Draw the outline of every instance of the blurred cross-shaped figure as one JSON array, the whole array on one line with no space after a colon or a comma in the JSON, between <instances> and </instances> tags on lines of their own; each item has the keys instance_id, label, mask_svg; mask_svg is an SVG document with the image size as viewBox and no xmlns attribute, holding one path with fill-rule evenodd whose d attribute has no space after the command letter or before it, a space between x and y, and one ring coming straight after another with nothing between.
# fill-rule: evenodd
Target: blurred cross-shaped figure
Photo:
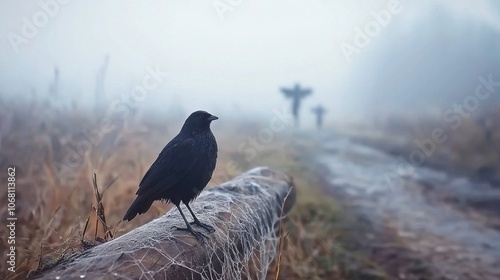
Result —
<instances>
[{"instance_id":1,"label":"blurred cross-shaped figure","mask_svg":"<svg viewBox=\"0 0 500 280\"><path fill-rule=\"evenodd\" d=\"M281 88L281 91L284 93L285 97L293 99L292 100L292 113L294 117L295 121L296 128L299 124L299 111L301 103L301 100L312 93L312 89L301 88L300 84L297 83L294 88L290 89L285 88Z\"/></svg>"},{"instance_id":2,"label":"blurred cross-shaped figure","mask_svg":"<svg viewBox=\"0 0 500 280\"><path fill-rule=\"evenodd\" d=\"M312 111L316 116L316 122L318 130L320 130L322 126L323 122L323 117L327 110L322 106L320 104L312 109Z\"/></svg>"}]
</instances>

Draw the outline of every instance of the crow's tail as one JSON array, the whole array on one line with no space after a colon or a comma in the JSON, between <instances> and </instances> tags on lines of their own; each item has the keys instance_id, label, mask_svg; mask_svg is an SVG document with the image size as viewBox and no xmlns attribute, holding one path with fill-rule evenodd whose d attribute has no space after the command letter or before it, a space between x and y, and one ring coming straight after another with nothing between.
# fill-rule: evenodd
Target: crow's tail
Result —
<instances>
[{"instance_id":1,"label":"crow's tail","mask_svg":"<svg viewBox=\"0 0 500 280\"><path fill-rule=\"evenodd\" d=\"M125 222L125 220L129 221L133 219L137 214L142 214L149 210L153 202L153 200L146 199L143 197L138 196L134 201L126 213L123 219Z\"/></svg>"}]
</instances>

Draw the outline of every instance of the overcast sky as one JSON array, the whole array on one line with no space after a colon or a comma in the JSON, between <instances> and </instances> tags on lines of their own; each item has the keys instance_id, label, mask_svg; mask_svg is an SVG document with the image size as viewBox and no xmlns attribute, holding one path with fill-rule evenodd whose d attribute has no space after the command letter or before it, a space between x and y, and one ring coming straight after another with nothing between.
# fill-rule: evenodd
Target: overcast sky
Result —
<instances>
[{"instance_id":1,"label":"overcast sky","mask_svg":"<svg viewBox=\"0 0 500 280\"><path fill-rule=\"evenodd\" d=\"M343 99L353 98L341 90L347 80L352 82L351 69L361 62L362 56L357 54L346 59L341 47L343 43L352 44L357 28L363 29L373 19L373 14L388 9L388 5L396 5L403 11L392 15L387 27L383 27L365 48L363 52L377 44L377 40L392 40L384 34L392 24L407 30L408 34L419 31L414 25L422 13L426 13L436 5L443 6L458 19L471 18L499 28L498 6L487 0L479 1L454 0L428 1L384 1L296 0L251 0L233 1L190 0L138 1L130 0L110 1L66 0L67 4L57 4L54 12L32 38L25 38L22 30L27 21L33 23L43 10L41 3L60 3L55 0L28 1L2 0L0 4L0 93L5 94L28 94L33 87L41 94L46 92L56 65L60 70L62 91L77 93L83 99L94 94L96 74L107 53L111 56L106 83L106 93L113 97L129 91L147 74L146 69L157 66L170 74L150 99L159 104L180 100L188 111L200 108L222 108L264 112L287 104L278 90L280 86L290 86L299 81L305 86L314 88L314 93L307 101L306 106L325 104L334 110L340 110ZM236 3L222 15L213 6L217 3ZM13 43L13 37L18 35L25 39L22 43Z\"/></svg>"}]
</instances>

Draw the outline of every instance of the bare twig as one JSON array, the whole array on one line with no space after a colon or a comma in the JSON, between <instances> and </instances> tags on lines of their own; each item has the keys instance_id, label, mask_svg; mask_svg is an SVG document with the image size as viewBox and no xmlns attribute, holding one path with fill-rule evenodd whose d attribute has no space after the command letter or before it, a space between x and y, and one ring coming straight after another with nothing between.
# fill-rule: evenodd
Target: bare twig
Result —
<instances>
[{"instance_id":1,"label":"bare twig","mask_svg":"<svg viewBox=\"0 0 500 280\"><path fill-rule=\"evenodd\" d=\"M103 227L105 234L105 239L107 239L108 235L111 239L113 238L113 234L111 233L110 229L107 224L105 215L104 206L102 202L102 196L100 192L99 191L97 183L96 173L94 170L93 175L93 183L95 198L96 196L97 207L94 208L95 211L98 219L101 223ZM96 238L97 236L97 223L96 225Z\"/></svg>"}]
</instances>

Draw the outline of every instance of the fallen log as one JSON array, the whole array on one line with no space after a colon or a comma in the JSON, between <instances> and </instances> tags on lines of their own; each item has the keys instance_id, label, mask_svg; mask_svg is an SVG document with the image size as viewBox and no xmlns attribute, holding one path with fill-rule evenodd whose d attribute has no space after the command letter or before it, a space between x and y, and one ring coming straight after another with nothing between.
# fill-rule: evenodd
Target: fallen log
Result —
<instances>
[{"instance_id":1,"label":"fallen log","mask_svg":"<svg viewBox=\"0 0 500 280\"><path fill-rule=\"evenodd\" d=\"M175 227L185 227L184 222L178 211L174 209L162 216L117 238L91 248L79 254L69 257L51 269L38 275L36 279L264 279L270 264L277 254L279 239L279 223L290 210L295 200L296 193L291 179L282 173L263 167L252 170L223 184L205 190L192 205L193 210L200 220L211 225L216 229L215 233L204 232L209 237L202 244L193 236L186 232L176 230ZM200 227L194 226L196 230L204 231Z\"/></svg>"}]
</instances>

